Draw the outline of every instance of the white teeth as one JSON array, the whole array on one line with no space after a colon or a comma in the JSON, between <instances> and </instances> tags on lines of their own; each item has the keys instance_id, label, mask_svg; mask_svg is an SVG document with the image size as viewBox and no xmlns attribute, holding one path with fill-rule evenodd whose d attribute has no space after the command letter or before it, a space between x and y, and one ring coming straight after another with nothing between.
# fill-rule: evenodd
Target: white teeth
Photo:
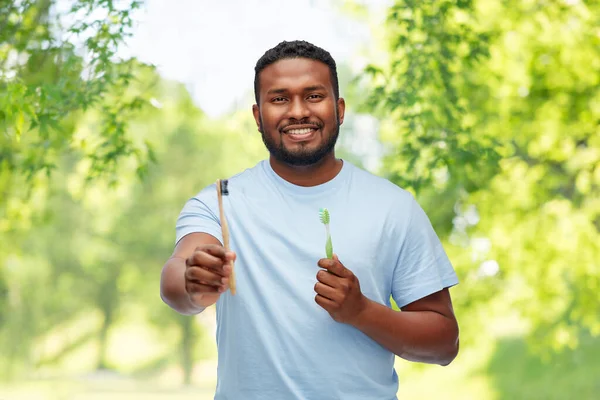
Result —
<instances>
[{"instance_id":1,"label":"white teeth","mask_svg":"<svg viewBox=\"0 0 600 400\"><path fill-rule=\"evenodd\" d=\"M303 129L293 129L288 131L287 133L290 134L297 134L295 135L303 134L307 134L311 132L313 130L310 128L307 128Z\"/></svg>"}]
</instances>

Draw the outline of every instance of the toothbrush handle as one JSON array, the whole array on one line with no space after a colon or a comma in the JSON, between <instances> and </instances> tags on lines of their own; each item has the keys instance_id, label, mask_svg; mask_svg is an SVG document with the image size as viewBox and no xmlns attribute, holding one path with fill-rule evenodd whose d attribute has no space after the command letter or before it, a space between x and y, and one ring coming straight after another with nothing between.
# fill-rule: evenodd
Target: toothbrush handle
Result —
<instances>
[{"instance_id":1,"label":"toothbrush handle","mask_svg":"<svg viewBox=\"0 0 600 400\"><path fill-rule=\"evenodd\" d=\"M326 245L326 252L327 258L332 259L333 259L333 249L331 237L332 236L328 235Z\"/></svg>"}]
</instances>

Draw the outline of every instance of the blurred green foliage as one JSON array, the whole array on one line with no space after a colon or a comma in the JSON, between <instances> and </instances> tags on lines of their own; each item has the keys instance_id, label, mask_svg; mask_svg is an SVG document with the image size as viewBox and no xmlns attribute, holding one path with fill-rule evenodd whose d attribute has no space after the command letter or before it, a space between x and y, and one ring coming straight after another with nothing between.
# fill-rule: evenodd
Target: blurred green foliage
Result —
<instances>
[{"instance_id":1,"label":"blurred green foliage","mask_svg":"<svg viewBox=\"0 0 600 400\"><path fill-rule=\"evenodd\" d=\"M600 332L600 34L600 3L573 1L460 0L396 1L388 8L386 25L373 27L381 36L384 57L353 78L346 66L340 64L340 84L350 108L342 131L351 137L357 112L376 115L387 151L380 174L415 193L429 215L459 273L461 284L452 292L461 328L462 351L455 364L443 369L398 361L403 395L427 399L444 387L448 398L590 398L599 391L595 362ZM129 35L138 1L78 0L61 9L59 2L39 1L0 1L0 325L0 378L44 377L110 369L141 380L165 375L168 382L197 382L201 363L215 358L210 314L197 318L181 317L160 302L158 287L160 267L172 251L175 219L186 199L216 179L233 174L267 156L249 109L211 120L199 110L182 84L163 79L152 66L116 55ZM338 155L359 163L359 158L344 147L344 138ZM344 7L364 17L365 8L348 2ZM355 104L367 92L366 102Z\"/></svg>"},{"instance_id":2,"label":"blurred green foliage","mask_svg":"<svg viewBox=\"0 0 600 400\"><path fill-rule=\"evenodd\" d=\"M371 94L364 107L382 117L382 136L390 148L382 173L400 185L412 189L427 210L439 234L445 238L464 285L454 293L463 325L472 323L469 315L485 315L479 323L484 327L489 317L483 312L494 304L518 312L531 327L531 345L548 351L575 346L581 333L600 334L600 139L600 2L553 1L542 4L536 1L405 1L396 1L390 9L385 29L387 61L366 67Z\"/></svg>"},{"instance_id":3,"label":"blurred green foliage","mask_svg":"<svg viewBox=\"0 0 600 400\"><path fill-rule=\"evenodd\" d=\"M56 165L57 158L65 151L78 152L93 161L90 176L104 171L115 172L118 161L123 158L134 157L140 163L140 173L151 156L151 150L146 143L139 143L126 131L129 112L139 109L146 100L142 91L128 91L136 63L135 59L117 57L118 48L130 36L133 22L132 13L142 5L138 0L119 2L108 0L80 0L72 2L56 2L48 0L33 0L15 1L5 0L0 3L0 128L4 133L0 138L0 159L3 171L13 171L28 178L29 183L39 171L50 172ZM88 140L75 137L74 126L76 120L91 106L102 110L99 126ZM0 191L5 192L8 177L0 180Z\"/></svg>"}]
</instances>

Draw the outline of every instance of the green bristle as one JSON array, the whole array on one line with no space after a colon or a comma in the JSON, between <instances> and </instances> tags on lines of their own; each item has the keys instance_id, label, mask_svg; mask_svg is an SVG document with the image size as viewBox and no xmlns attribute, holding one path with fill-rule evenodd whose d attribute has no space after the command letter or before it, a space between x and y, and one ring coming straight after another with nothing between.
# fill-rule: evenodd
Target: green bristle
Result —
<instances>
[{"instance_id":1,"label":"green bristle","mask_svg":"<svg viewBox=\"0 0 600 400\"><path fill-rule=\"evenodd\" d=\"M329 211L325 208L321 208L319 211L319 217L322 223L325 224L329 224L330 222L330 218Z\"/></svg>"}]
</instances>

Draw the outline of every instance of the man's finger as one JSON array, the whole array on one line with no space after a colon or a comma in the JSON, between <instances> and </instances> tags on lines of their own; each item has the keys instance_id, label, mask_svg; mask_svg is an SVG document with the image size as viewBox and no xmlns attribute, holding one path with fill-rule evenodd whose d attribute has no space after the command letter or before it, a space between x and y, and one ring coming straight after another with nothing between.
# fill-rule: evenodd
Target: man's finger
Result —
<instances>
[{"instance_id":1,"label":"man's finger","mask_svg":"<svg viewBox=\"0 0 600 400\"><path fill-rule=\"evenodd\" d=\"M318 265L319 266L326 269L330 272L340 277L347 277L350 275L348 270L343 265L339 260L339 258L334 254L332 259L327 259L327 258L319 260Z\"/></svg>"},{"instance_id":2,"label":"man's finger","mask_svg":"<svg viewBox=\"0 0 600 400\"><path fill-rule=\"evenodd\" d=\"M214 272L200 267L193 266L186 269L185 274L186 280L190 281L194 281L199 283L218 286L223 284L223 280L226 279L223 275Z\"/></svg>"},{"instance_id":3,"label":"man's finger","mask_svg":"<svg viewBox=\"0 0 600 400\"><path fill-rule=\"evenodd\" d=\"M203 251L212 255L219 258L224 259L225 257L226 252L225 248L221 245L213 244L208 244L201 247L197 248L197 250Z\"/></svg>"},{"instance_id":4,"label":"man's finger","mask_svg":"<svg viewBox=\"0 0 600 400\"><path fill-rule=\"evenodd\" d=\"M317 274L316 276L318 281L324 284L333 288L338 288L341 286L340 281L344 278L340 278L340 277L329 272L324 270L320 270Z\"/></svg>"},{"instance_id":5,"label":"man's finger","mask_svg":"<svg viewBox=\"0 0 600 400\"><path fill-rule=\"evenodd\" d=\"M198 266L209 268L218 272L222 270L223 263L222 259L207 252L203 251L195 251L186 261L187 267Z\"/></svg>"},{"instance_id":6,"label":"man's finger","mask_svg":"<svg viewBox=\"0 0 600 400\"><path fill-rule=\"evenodd\" d=\"M319 295L333 301L334 303L337 299L338 301L339 294L336 290L336 289L326 285L320 282L317 282L314 287L315 292Z\"/></svg>"},{"instance_id":7,"label":"man's finger","mask_svg":"<svg viewBox=\"0 0 600 400\"><path fill-rule=\"evenodd\" d=\"M197 294L212 293L217 293L220 291L220 287L207 285L202 284L194 282L187 282L186 284L186 288L187 292L191 295Z\"/></svg>"},{"instance_id":8,"label":"man's finger","mask_svg":"<svg viewBox=\"0 0 600 400\"><path fill-rule=\"evenodd\" d=\"M203 248L204 251L208 253L225 261L233 261L237 258L235 252L231 251L226 251L223 246L219 245L210 244Z\"/></svg>"},{"instance_id":9,"label":"man's finger","mask_svg":"<svg viewBox=\"0 0 600 400\"><path fill-rule=\"evenodd\" d=\"M315 302L327 311L330 312L336 309L337 307L337 303L325 297L318 294L315 297Z\"/></svg>"}]
</instances>

